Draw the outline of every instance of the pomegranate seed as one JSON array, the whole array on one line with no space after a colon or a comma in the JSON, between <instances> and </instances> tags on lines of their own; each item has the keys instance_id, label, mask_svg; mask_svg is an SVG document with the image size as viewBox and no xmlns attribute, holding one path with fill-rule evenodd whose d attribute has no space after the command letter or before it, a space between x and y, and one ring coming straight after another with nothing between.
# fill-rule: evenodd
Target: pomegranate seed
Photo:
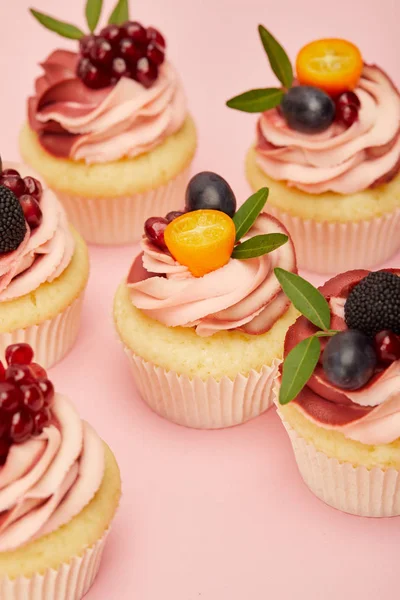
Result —
<instances>
[{"instance_id":1,"label":"pomegranate seed","mask_svg":"<svg viewBox=\"0 0 400 600\"><path fill-rule=\"evenodd\" d=\"M20 203L26 220L31 230L35 229L41 225L43 218L43 214L38 202L34 197L28 194L25 194L20 197Z\"/></svg>"},{"instance_id":2,"label":"pomegranate seed","mask_svg":"<svg viewBox=\"0 0 400 600\"><path fill-rule=\"evenodd\" d=\"M34 353L32 348L29 344L25 343L18 343L10 345L6 348L5 357L8 365L14 364L23 365L27 365L31 363L33 359Z\"/></svg>"},{"instance_id":3,"label":"pomegranate seed","mask_svg":"<svg viewBox=\"0 0 400 600\"><path fill-rule=\"evenodd\" d=\"M114 55L112 47L110 43L104 38L98 37L93 44L90 49L89 58L93 64L105 70L106 70L110 67L113 60Z\"/></svg>"},{"instance_id":4,"label":"pomegranate seed","mask_svg":"<svg viewBox=\"0 0 400 600\"><path fill-rule=\"evenodd\" d=\"M400 338L391 331L385 330L380 332L375 336L374 340L375 348L379 362L386 365L390 364L395 361L400 359Z\"/></svg>"},{"instance_id":5,"label":"pomegranate seed","mask_svg":"<svg viewBox=\"0 0 400 600\"><path fill-rule=\"evenodd\" d=\"M135 44L135 42L131 39L125 38L121 40L119 47L119 54L125 61L131 65L136 65L137 61L143 56L143 52L141 48Z\"/></svg>"},{"instance_id":6,"label":"pomegranate seed","mask_svg":"<svg viewBox=\"0 0 400 600\"><path fill-rule=\"evenodd\" d=\"M114 58L112 65L112 76L118 80L122 77L125 76L125 77L129 77L130 73L125 60L120 57L116 57L118 58Z\"/></svg>"},{"instance_id":7,"label":"pomegranate seed","mask_svg":"<svg viewBox=\"0 0 400 600\"><path fill-rule=\"evenodd\" d=\"M5 381L5 368L1 360L0 362L0 382Z\"/></svg>"},{"instance_id":8,"label":"pomegranate seed","mask_svg":"<svg viewBox=\"0 0 400 600\"><path fill-rule=\"evenodd\" d=\"M30 411L35 413L40 411L44 406L44 398L40 386L36 383L25 385L26 386L21 386L21 391L23 395L23 403L24 407Z\"/></svg>"},{"instance_id":9,"label":"pomegranate seed","mask_svg":"<svg viewBox=\"0 0 400 600\"><path fill-rule=\"evenodd\" d=\"M163 50L157 45L153 42L150 42L147 48L146 53L148 59L154 64L158 66L162 64L164 62L165 58L165 54Z\"/></svg>"},{"instance_id":10,"label":"pomegranate seed","mask_svg":"<svg viewBox=\"0 0 400 600\"><path fill-rule=\"evenodd\" d=\"M0 385L0 410L6 413L13 413L20 407L23 397L20 389L11 383L7 382L2 382Z\"/></svg>"},{"instance_id":11,"label":"pomegranate seed","mask_svg":"<svg viewBox=\"0 0 400 600\"><path fill-rule=\"evenodd\" d=\"M9 451L10 447L10 442L4 439L0 439L0 464L3 465L5 464Z\"/></svg>"},{"instance_id":12,"label":"pomegranate seed","mask_svg":"<svg viewBox=\"0 0 400 600\"><path fill-rule=\"evenodd\" d=\"M143 46L147 45L147 35L146 30L140 23L136 22L128 22L123 25L122 29L125 36L132 39L136 44Z\"/></svg>"},{"instance_id":13,"label":"pomegranate seed","mask_svg":"<svg viewBox=\"0 0 400 600\"><path fill-rule=\"evenodd\" d=\"M358 115L360 106L360 101L357 95L353 92L345 92L339 96L336 101L336 119L340 122L349 127L358 119Z\"/></svg>"},{"instance_id":14,"label":"pomegranate seed","mask_svg":"<svg viewBox=\"0 0 400 600\"><path fill-rule=\"evenodd\" d=\"M44 403L45 407L51 407L53 403L54 399L55 391L52 382L47 379L42 379L44 380L38 380L38 384L40 388L44 398Z\"/></svg>"},{"instance_id":15,"label":"pomegranate seed","mask_svg":"<svg viewBox=\"0 0 400 600\"><path fill-rule=\"evenodd\" d=\"M360 109L361 104L359 99L357 95L353 92L351 91L350 91L342 93L337 99L336 102L338 106L351 105L355 106Z\"/></svg>"},{"instance_id":16,"label":"pomegranate seed","mask_svg":"<svg viewBox=\"0 0 400 600\"><path fill-rule=\"evenodd\" d=\"M43 408L40 412L36 413L33 418L34 428L34 434L38 435L42 433L43 429L51 424L51 414L49 408Z\"/></svg>"},{"instance_id":17,"label":"pomegranate seed","mask_svg":"<svg viewBox=\"0 0 400 600\"><path fill-rule=\"evenodd\" d=\"M21 177L9 176L5 177L2 177L1 182L2 186L8 187L19 199L26 191L26 187L24 181Z\"/></svg>"},{"instance_id":18,"label":"pomegranate seed","mask_svg":"<svg viewBox=\"0 0 400 600\"><path fill-rule=\"evenodd\" d=\"M169 224L171 222L180 216L182 216L184 213L185 215L184 211L172 211L168 213L165 218Z\"/></svg>"},{"instance_id":19,"label":"pomegranate seed","mask_svg":"<svg viewBox=\"0 0 400 600\"><path fill-rule=\"evenodd\" d=\"M166 44L165 39L161 33L156 29L153 27L148 27L147 30L147 38L149 42L153 42L162 49L166 49Z\"/></svg>"},{"instance_id":20,"label":"pomegranate seed","mask_svg":"<svg viewBox=\"0 0 400 600\"><path fill-rule=\"evenodd\" d=\"M92 89L98 89L102 88L107 87L111 84L111 75L105 72L94 65L91 62L88 58L83 58L79 61L77 71L77 75L82 81L86 86Z\"/></svg>"},{"instance_id":21,"label":"pomegranate seed","mask_svg":"<svg viewBox=\"0 0 400 600\"><path fill-rule=\"evenodd\" d=\"M113 48L118 48L118 44L123 36L123 32L122 28L116 25L112 24L103 28L100 32L100 36L105 39L110 43Z\"/></svg>"},{"instance_id":22,"label":"pomegranate seed","mask_svg":"<svg viewBox=\"0 0 400 600\"><path fill-rule=\"evenodd\" d=\"M144 226L145 232L148 239L158 247L163 250L167 249L164 238L164 232L168 224L167 220L161 217L152 217L147 219Z\"/></svg>"},{"instance_id":23,"label":"pomegranate seed","mask_svg":"<svg viewBox=\"0 0 400 600\"><path fill-rule=\"evenodd\" d=\"M96 36L92 35L86 35L80 39L79 44L80 48L80 52L83 57L88 58L92 47L95 44Z\"/></svg>"},{"instance_id":24,"label":"pomegranate seed","mask_svg":"<svg viewBox=\"0 0 400 600\"><path fill-rule=\"evenodd\" d=\"M28 365L20 365L14 364L16 365L11 365L7 367L5 375L6 377L6 381L20 385L32 383L35 381Z\"/></svg>"},{"instance_id":25,"label":"pomegranate seed","mask_svg":"<svg viewBox=\"0 0 400 600\"><path fill-rule=\"evenodd\" d=\"M24 181L26 188L27 195L28 194L32 196L39 202L41 198L42 192L42 186L40 182L36 179L32 177L24 177Z\"/></svg>"},{"instance_id":26,"label":"pomegranate seed","mask_svg":"<svg viewBox=\"0 0 400 600\"><path fill-rule=\"evenodd\" d=\"M5 169L1 172L1 176L5 178L8 177L16 177L20 178L20 174L16 169L8 168L10 169Z\"/></svg>"},{"instance_id":27,"label":"pomegranate seed","mask_svg":"<svg viewBox=\"0 0 400 600\"><path fill-rule=\"evenodd\" d=\"M158 74L158 68L156 64L151 63L147 57L143 57L139 59L137 64L136 75L137 80L145 87L148 88L154 83L157 78Z\"/></svg>"},{"instance_id":28,"label":"pomegranate seed","mask_svg":"<svg viewBox=\"0 0 400 600\"><path fill-rule=\"evenodd\" d=\"M22 443L26 441L32 435L34 427L33 417L28 413L30 412L22 411L15 412L11 420L10 433L10 437L13 442L18 443Z\"/></svg>"},{"instance_id":29,"label":"pomegranate seed","mask_svg":"<svg viewBox=\"0 0 400 600\"><path fill-rule=\"evenodd\" d=\"M35 379L47 379L47 373L45 369L38 364L36 363L32 363L29 367L32 374Z\"/></svg>"}]
</instances>

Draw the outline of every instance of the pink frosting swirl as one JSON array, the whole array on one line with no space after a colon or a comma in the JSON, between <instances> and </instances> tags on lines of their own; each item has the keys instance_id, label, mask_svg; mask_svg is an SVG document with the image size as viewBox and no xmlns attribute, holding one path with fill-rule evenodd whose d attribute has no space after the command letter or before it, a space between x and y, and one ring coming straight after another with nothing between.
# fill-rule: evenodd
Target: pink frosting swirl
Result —
<instances>
[{"instance_id":1,"label":"pink frosting swirl","mask_svg":"<svg viewBox=\"0 0 400 600\"><path fill-rule=\"evenodd\" d=\"M296 271L296 260L293 245L290 239L287 243L271 253L257 258L246 260L231 259L227 265L200 278L194 277L187 268L174 260L171 255L158 249L145 239L142 242L142 252L135 260L128 276L127 283L130 289L133 304L147 315L169 327L195 327L197 335L205 337L223 330L240 330L250 334L260 334L269 330L280 316L287 311L289 304L274 273L274 268L278 266L292 272ZM279 232L287 235L285 227L272 217L262 213L247 236Z\"/></svg>"},{"instance_id":2,"label":"pink frosting swirl","mask_svg":"<svg viewBox=\"0 0 400 600\"><path fill-rule=\"evenodd\" d=\"M67 523L89 503L99 488L104 474L104 449L102 441L96 433L87 423L82 421L71 403L64 396L56 395L53 411L56 422L43 430L42 434L19 445L12 445L5 464L0 469L0 552L12 550L53 531Z\"/></svg>"},{"instance_id":3,"label":"pink frosting swirl","mask_svg":"<svg viewBox=\"0 0 400 600\"><path fill-rule=\"evenodd\" d=\"M302 134L289 128L283 118L276 109L264 112L259 121L259 141L257 147L257 163L266 174L276 180L286 181L288 185L312 194L318 194L330 191L345 194L351 194L390 180L400 171L400 95L386 74L377 67L365 65L359 84L355 91L361 103L358 120L349 128L345 128L336 122L323 133L312 135Z\"/></svg>"},{"instance_id":4,"label":"pink frosting swirl","mask_svg":"<svg viewBox=\"0 0 400 600\"><path fill-rule=\"evenodd\" d=\"M44 187L40 205L43 215L42 224L36 229L31 232L28 226L25 238L18 248L13 252L0 255L0 303L28 294L38 288L42 283L51 282L61 275L70 263L73 255L75 246L73 237L69 228L65 212L53 193ZM5 163L4 167L18 169L22 176L28 175L28 168L12 163Z\"/></svg>"},{"instance_id":5,"label":"pink frosting swirl","mask_svg":"<svg viewBox=\"0 0 400 600\"><path fill-rule=\"evenodd\" d=\"M161 66L158 78L152 87L148 89L132 79L122 77L115 86L97 90L86 87L76 75L78 57L76 53L56 49L42 64L44 74L35 81L35 95L28 100L28 115L31 128L37 132L42 146L54 156L86 161L86 163L99 163L117 160L124 157L133 157L151 150L182 127L187 114L186 101L180 80L173 66L167 62Z\"/></svg>"}]
</instances>

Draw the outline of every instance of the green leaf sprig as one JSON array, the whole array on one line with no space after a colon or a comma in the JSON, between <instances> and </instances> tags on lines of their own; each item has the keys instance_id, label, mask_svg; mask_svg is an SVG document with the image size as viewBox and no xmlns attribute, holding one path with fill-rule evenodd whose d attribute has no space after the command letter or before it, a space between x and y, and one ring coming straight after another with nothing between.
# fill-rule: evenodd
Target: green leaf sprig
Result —
<instances>
[{"instance_id":1,"label":"green leaf sprig","mask_svg":"<svg viewBox=\"0 0 400 600\"><path fill-rule=\"evenodd\" d=\"M282 377L279 398L279 404L284 405L292 401L300 392L309 380L319 360L321 349L319 337L331 337L338 332L329 328L331 319L329 305L324 296L311 284L300 276L280 268L275 268L274 272L284 292L294 305L311 323L319 329L313 335L303 340L289 352L283 364Z\"/></svg>"},{"instance_id":2,"label":"green leaf sprig","mask_svg":"<svg viewBox=\"0 0 400 600\"><path fill-rule=\"evenodd\" d=\"M65 38L79 40L85 36L85 32L75 25L62 21L31 8L30 11L34 18L46 28ZM90 33L94 32L99 22L103 6L103 0L87 0L85 10L86 20ZM118 0L118 1L109 18L108 24L113 24L120 25L129 20L129 9L128 0Z\"/></svg>"},{"instance_id":3,"label":"green leaf sprig","mask_svg":"<svg viewBox=\"0 0 400 600\"><path fill-rule=\"evenodd\" d=\"M267 55L272 70L282 85L282 88L267 88L251 90L234 97L227 101L227 106L234 109L249 113L257 113L267 111L280 105L286 90L292 86L294 77L291 62L288 56L283 48L267 29L263 25L259 25L258 30L262 44Z\"/></svg>"}]
</instances>

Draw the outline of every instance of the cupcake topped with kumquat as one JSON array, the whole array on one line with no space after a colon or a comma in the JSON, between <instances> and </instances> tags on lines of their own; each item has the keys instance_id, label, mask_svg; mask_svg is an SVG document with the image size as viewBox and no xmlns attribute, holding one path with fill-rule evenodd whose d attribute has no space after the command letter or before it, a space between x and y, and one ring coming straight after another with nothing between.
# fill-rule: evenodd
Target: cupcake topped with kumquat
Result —
<instances>
[{"instance_id":1,"label":"cupcake topped with kumquat","mask_svg":"<svg viewBox=\"0 0 400 600\"><path fill-rule=\"evenodd\" d=\"M185 94L178 73L168 58L166 37L157 29L130 19L128 0L119 0L104 26L100 26L102 0L90 0L86 5L86 31L32 9L31 13L43 27L64 37L76 40L75 50L56 49L41 63L42 73L36 80L34 94L28 99L27 108L28 121L21 132L20 145L24 160L37 170L63 203L72 221L90 243L119 244L135 242L140 238L142 222L156 209L167 212L171 207L171 198L183 194L189 178L189 170L196 147L196 130L188 111Z\"/></svg>"},{"instance_id":2,"label":"cupcake topped with kumquat","mask_svg":"<svg viewBox=\"0 0 400 600\"><path fill-rule=\"evenodd\" d=\"M284 337L296 314L274 273L275 266L296 273L296 259L293 244L286 230L279 221L263 212L268 196L268 189L264 188L253 194L237 211L235 195L229 184L216 173L204 172L193 177L186 189L186 209L171 212L162 217L152 217L145 222L140 252L134 259L126 280L121 285L116 294L114 312L116 327L130 359L137 384L144 399L156 412L177 423L198 428L216 428L239 424L265 411L272 403L272 387L282 355Z\"/></svg>"},{"instance_id":3,"label":"cupcake topped with kumquat","mask_svg":"<svg viewBox=\"0 0 400 600\"><path fill-rule=\"evenodd\" d=\"M370 267L384 261L400 247L399 237L394 234L400 222L400 140L399 133L400 111L400 95L394 83L381 67L366 63L359 48L350 41L333 38L316 40L305 45L298 53L294 67L278 41L261 25L259 31L262 43L281 86L251 90L229 100L228 107L251 113L261 113L257 123L256 142L247 155L246 166L248 181L254 190L266 185L272 190L268 211L282 220L294 238L300 266L320 272L336 272L350 268Z\"/></svg>"}]
</instances>

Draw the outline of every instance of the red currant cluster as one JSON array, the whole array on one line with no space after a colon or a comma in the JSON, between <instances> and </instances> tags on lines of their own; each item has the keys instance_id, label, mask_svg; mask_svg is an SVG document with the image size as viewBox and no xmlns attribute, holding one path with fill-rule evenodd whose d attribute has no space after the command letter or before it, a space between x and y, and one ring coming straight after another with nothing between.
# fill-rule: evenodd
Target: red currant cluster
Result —
<instances>
[{"instance_id":1,"label":"red currant cluster","mask_svg":"<svg viewBox=\"0 0 400 600\"><path fill-rule=\"evenodd\" d=\"M0 360L0 464L4 464L11 445L24 442L34 435L39 435L45 427L49 426L52 419L51 408L54 398L54 388L52 383L48 380L46 371L39 365L33 362L34 352L28 344L22 343L8 346L5 354L7 365L6 369Z\"/></svg>"},{"instance_id":2,"label":"red currant cluster","mask_svg":"<svg viewBox=\"0 0 400 600\"><path fill-rule=\"evenodd\" d=\"M14 169L6 169L1 172L0 179L0 184L10 189L19 200L24 213L25 218L31 230L35 229L41 224L43 216L39 203L42 195L42 187L39 181L32 177L28 177L22 178L19 172Z\"/></svg>"},{"instance_id":3,"label":"red currant cluster","mask_svg":"<svg viewBox=\"0 0 400 600\"><path fill-rule=\"evenodd\" d=\"M341 94L336 100L336 119L344 125L349 127L358 119L358 115L359 111L361 105L358 96L353 92L349 91Z\"/></svg>"},{"instance_id":4,"label":"red currant cluster","mask_svg":"<svg viewBox=\"0 0 400 600\"><path fill-rule=\"evenodd\" d=\"M80 41L80 50L81 56L77 69L77 75L87 87L95 89L103 88L114 84L123 76L131 78L139 82L147 88L155 82L158 76L159 66L164 62L166 41L159 31L151 27L146 29L140 23L129 21L120 26L114 25L109 25L100 31L100 35L91 35L83 37Z\"/></svg>"},{"instance_id":5,"label":"red currant cluster","mask_svg":"<svg viewBox=\"0 0 400 600\"><path fill-rule=\"evenodd\" d=\"M167 214L165 218L161 217L151 217L147 219L144 225L145 234L149 241L162 250L167 250L164 238L164 232L169 223L184 213L183 211L172 211Z\"/></svg>"},{"instance_id":6,"label":"red currant cluster","mask_svg":"<svg viewBox=\"0 0 400 600\"><path fill-rule=\"evenodd\" d=\"M385 330L378 333L374 338L374 342L375 350L377 355L378 363L383 366L387 366L395 361L400 359L400 337L390 330Z\"/></svg>"}]
</instances>

